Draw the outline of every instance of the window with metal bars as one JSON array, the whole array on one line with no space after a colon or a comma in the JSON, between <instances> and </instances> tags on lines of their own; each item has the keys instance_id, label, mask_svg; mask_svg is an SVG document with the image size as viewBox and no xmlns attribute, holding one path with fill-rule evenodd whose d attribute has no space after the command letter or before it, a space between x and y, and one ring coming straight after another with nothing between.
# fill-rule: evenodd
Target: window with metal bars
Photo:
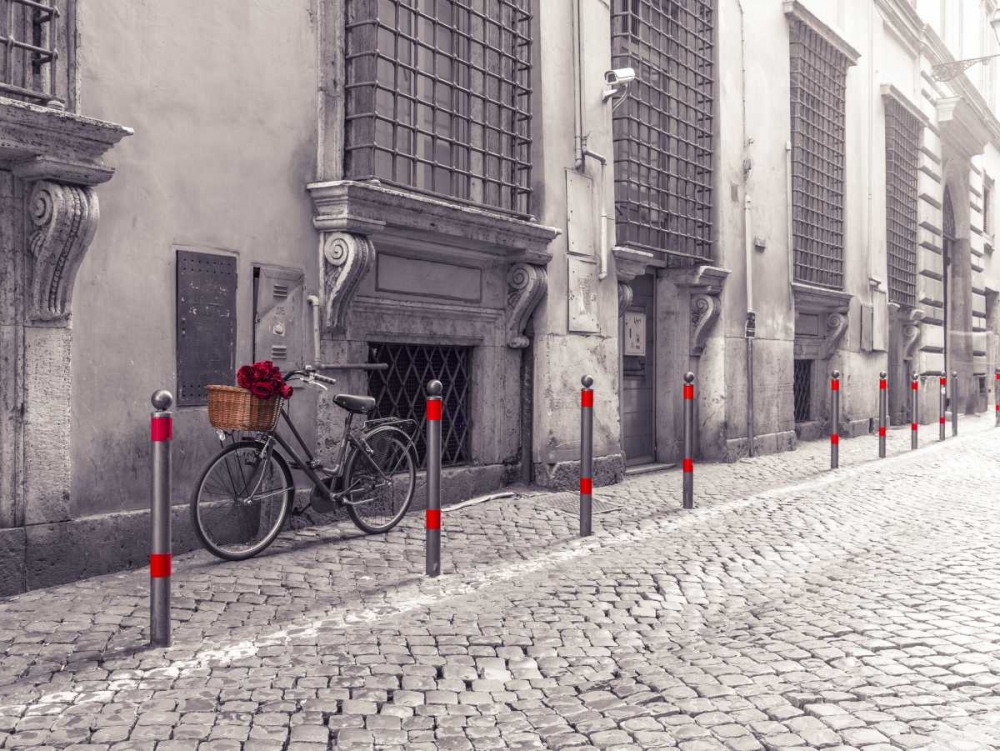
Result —
<instances>
[{"instance_id":1,"label":"window with metal bars","mask_svg":"<svg viewBox=\"0 0 1000 751\"><path fill-rule=\"evenodd\" d=\"M530 85L530 0L347 0L345 174L352 179L376 179L391 184L524 216L530 213L531 90Z\"/></svg>"},{"instance_id":2,"label":"window with metal bars","mask_svg":"<svg viewBox=\"0 0 1000 751\"><path fill-rule=\"evenodd\" d=\"M916 306L917 246L918 226L918 179L919 153L922 125L918 118L899 102L891 98L885 98L887 255L889 300L905 307Z\"/></svg>"},{"instance_id":3,"label":"window with metal bars","mask_svg":"<svg viewBox=\"0 0 1000 751\"><path fill-rule=\"evenodd\" d=\"M714 44L714 0L614 0L612 16L612 68L633 67L637 74L628 98L613 112L617 240L620 245L663 251L671 256L699 261L712 259L712 192Z\"/></svg>"},{"instance_id":4,"label":"window with metal bars","mask_svg":"<svg viewBox=\"0 0 1000 751\"><path fill-rule=\"evenodd\" d=\"M849 61L843 54L806 24L794 18L790 24L793 241L795 280L841 290L844 282L844 203L846 75Z\"/></svg>"},{"instance_id":5,"label":"window with metal bars","mask_svg":"<svg viewBox=\"0 0 1000 751\"><path fill-rule=\"evenodd\" d=\"M369 393L377 401L371 418L395 416L416 421L419 427L415 442L419 461L422 467L426 454L426 387L429 381L436 379L443 383L442 448L442 465L462 465L470 461L469 445L470 431L470 372L471 348L454 346L384 343L369 343L368 363L388 363L388 369L381 371L371 371L369 375Z\"/></svg>"},{"instance_id":6,"label":"window with metal bars","mask_svg":"<svg viewBox=\"0 0 1000 751\"><path fill-rule=\"evenodd\" d=\"M810 421L812 416L812 382L813 360L794 360L793 382L794 418L795 423Z\"/></svg>"},{"instance_id":7,"label":"window with metal bars","mask_svg":"<svg viewBox=\"0 0 1000 751\"><path fill-rule=\"evenodd\" d=\"M43 104L59 103L56 97L56 84L58 52L58 26L56 22L61 14L56 0L0 0L0 95Z\"/></svg>"}]
</instances>

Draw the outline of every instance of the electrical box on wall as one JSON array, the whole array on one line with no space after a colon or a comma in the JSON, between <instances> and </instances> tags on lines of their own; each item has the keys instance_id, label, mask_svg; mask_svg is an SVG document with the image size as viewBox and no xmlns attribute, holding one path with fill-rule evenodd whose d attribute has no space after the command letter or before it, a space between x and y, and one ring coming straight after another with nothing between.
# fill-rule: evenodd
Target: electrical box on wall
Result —
<instances>
[{"instance_id":1,"label":"electrical box on wall","mask_svg":"<svg viewBox=\"0 0 1000 751\"><path fill-rule=\"evenodd\" d=\"M283 372L304 366L305 318L304 272L300 270L266 266L254 266L253 293L254 298L253 315L254 324L253 361L270 360Z\"/></svg>"},{"instance_id":2,"label":"electrical box on wall","mask_svg":"<svg viewBox=\"0 0 1000 751\"><path fill-rule=\"evenodd\" d=\"M207 404L207 384L231 384L234 380L236 335L237 258L233 255L177 249L176 255L176 361L178 406L195 406Z\"/></svg>"}]
</instances>

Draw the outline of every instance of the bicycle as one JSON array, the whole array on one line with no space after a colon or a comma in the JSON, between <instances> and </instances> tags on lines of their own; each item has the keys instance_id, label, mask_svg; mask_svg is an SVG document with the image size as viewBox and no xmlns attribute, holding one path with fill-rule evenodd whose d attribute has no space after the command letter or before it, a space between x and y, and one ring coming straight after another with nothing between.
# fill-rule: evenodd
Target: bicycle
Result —
<instances>
[{"instance_id":1,"label":"bicycle","mask_svg":"<svg viewBox=\"0 0 1000 751\"><path fill-rule=\"evenodd\" d=\"M282 401L279 413L304 453L305 459L277 432L278 419L271 430L236 439L216 455L203 470L194 490L190 506L193 527L204 548L223 560L247 560L264 550L276 539L289 515L301 514L311 505L323 511L345 506L353 523L366 534L387 533L399 523L412 503L416 482L416 452L414 439L403 427L416 428L416 421L393 417L364 421L358 436L351 431L354 417L370 413L375 408L375 398L336 393L332 401L347 412L337 463L329 468L313 456L290 417ZM286 374L285 382L296 381L325 390L337 380L319 374L313 366ZM296 487L290 470L303 470L313 485L307 505L295 510ZM228 431L219 430L220 440L225 441Z\"/></svg>"}]
</instances>

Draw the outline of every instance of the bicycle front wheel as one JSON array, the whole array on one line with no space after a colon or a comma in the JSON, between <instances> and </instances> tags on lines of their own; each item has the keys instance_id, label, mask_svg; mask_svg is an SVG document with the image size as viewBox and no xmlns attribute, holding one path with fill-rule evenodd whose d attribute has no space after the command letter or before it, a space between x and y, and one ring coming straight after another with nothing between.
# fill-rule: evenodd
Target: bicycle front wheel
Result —
<instances>
[{"instance_id":1,"label":"bicycle front wheel","mask_svg":"<svg viewBox=\"0 0 1000 751\"><path fill-rule=\"evenodd\" d=\"M416 479L416 464L409 436L392 426L376 429L362 438L362 450L353 452L346 467L344 484L348 512L353 522L363 531L370 534L387 532L397 525L407 511L414 495Z\"/></svg>"},{"instance_id":2,"label":"bicycle front wheel","mask_svg":"<svg viewBox=\"0 0 1000 751\"><path fill-rule=\"evenodd\" d=\"M291 472L284 458L265 443L257 441L240 441L224 449L207 466L196 485L191 504L192 524L199 539L207 550L223 560L244 560L259 553L272 543L281 530L294 499L294 485Z\"/></svg>"}]
</instances>

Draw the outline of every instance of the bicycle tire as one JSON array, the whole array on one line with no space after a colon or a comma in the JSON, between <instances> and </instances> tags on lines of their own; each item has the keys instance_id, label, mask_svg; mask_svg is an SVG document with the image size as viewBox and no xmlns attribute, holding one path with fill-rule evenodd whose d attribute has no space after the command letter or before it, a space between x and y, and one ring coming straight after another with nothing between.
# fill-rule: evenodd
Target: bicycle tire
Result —
<instances>
[{"instance_id":1,"label":"bicycle tire","mask_svg":"<svg viewBox=\"0 0 1000 751\"><path fill-rule=\"evenodd\" d=\"M291 472L284 457L272 448L267 457L268 464L257 479L255 469L248 478L242 470L244 458L237 456L222 464L230 454L244 453L248 459L265 448L266 443L256 440L243 440L232 444L215 455L202 472L195 486L190 504L191 522L197 536L204 547L216 557L229 561L244 560L259 554L273 542L283 527L294 499L295 489ZM271 502L266 509L257 497L268 468L274 466L281 481L280 487L267 490L260 498L272 497ZM241 550L238 546L243 533L255 529L254 508L257 508L256 527L258 532L266 513L269 520L265 532L257 542ZM235 485L242 482L242 492L238 488L232 498L216 498L213 494L222 495L227 479ZM215 524L209 525L209 519L222 522L218 526L225 539L217 539ZM216 479L212 472L224 466L226 471ZM247 491L251 482L255 484L246 499L238 497ZM223 540L228 538L237 547L229 548ZM209 484L213 479L216 483L209 489Z\"/></svg>"},{"instance_id":2,"label":"bicycle tire","mask_svg":"<svg viewBox=\"0 0 1000 751\"><path fill-rule=\"evenodd\" d=\"M347 509L352 522L366 534L386 533L396 526L403 518L411 505L416 485L416 458L410 438L405 432L393 426L381 426L363 435L362 440L373 448L374 453L371 461L378 465L384 461L394 465L389 470L394 479L389 486L395 499L397 489L406 489L396 509L380 524L373 524L369 516L375 508L385 508L385 496L362 503L351 503L354 494L367 492L386 487L381 477L377 480L370 479L375 471L370 462L356 449L352 451L346 466L343 486L347 495ZM405 471L401 471L400 461L405 465ZM369 483L374 483L375 487L368 488ZM380 465L379 470L385 471Z\"/></svg>"}]
</instances>

